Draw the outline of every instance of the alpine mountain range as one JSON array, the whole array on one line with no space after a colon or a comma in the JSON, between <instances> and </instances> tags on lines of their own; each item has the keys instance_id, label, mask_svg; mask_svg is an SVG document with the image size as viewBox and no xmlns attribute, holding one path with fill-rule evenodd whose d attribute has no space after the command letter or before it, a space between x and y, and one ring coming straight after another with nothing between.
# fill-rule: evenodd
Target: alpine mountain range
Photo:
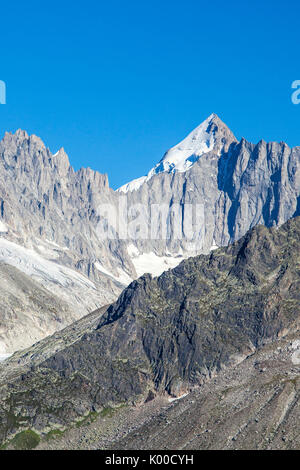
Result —
<instances>
[{"instance_id":1,"label":"alpine mountain range","mask_svg":"<svg viewBox=\"0 0 300 470\"><path fill-rule=\"evenodd\" d=\"M249 142L243 137L240 142L216 114L212 114L183 140L166 152L162 158L146 175L127 183L116 191L110 188L107 176L89 168L73 169L63 148L53 155L39 137L22 130L5 134L0 143L0 367L0 441L5 445L24 449L28 442L47 447L49 435L69 433L61 448L79 448L83 436L71 426L77 423L92 425L95 420L121 413L112 428L116 434L99 434L90 426L86 448L155 448L175 446L163 432L159 412L175 430L181 406L186 417L182 419L182 430L187 429L195 414L201 415L190 434L173 432L180 448L269 448L262 434L279 449L288 441L300 446L292 422L286 425L287 440L280 440L279 430L291 402L295 405L289 419L297 420L300 381L295 368L300 362L295 356L290 367L290 356L300 345L297 337L300 315L299 281L300 213L300 147L291 148L284 142ZM154 207L180 208L183 220L167 215L167 236L162 236L162 219L148 220L143 213L139 215L155 237L123 237L123 226L112 227L99 208L108 206L117 214L125 200L127 207ZM202 207L202 229L194 231L192 242L185 229L186 207ZM151 418L139 415L140 428L130 424L130 412L119 410L136 406L137 402L147 404ZM243 425L243 404L246 400L252 417L247 425ZM113 237L99 237L99 224L112 229ZM255 435L249 423L252 419L262 426ZM279 391L280 397L270 412L271 397ZM176 406L170 402L194 394ZM237 414L229 428L233 403ZM258 392L261 403L251 401ZM215 413L224 398L222 412ZM268 373L262 374L270 364L274 364ZM282 382L280 375L292 377ZM151 426L162 431L155 434ZM273 419L269 429L268 416ZM147 438L141 439L141 429Z\"/></svg>"},{"instance_id":2,"label":"alpine mountain range","mask_svg":"<svg viewBox=\"0 0 300 470\"><path fill-rule=\"evenodd\" d=\"M116 191L110 188L107 176L87 168L74 171L63 148L53 155L39 138L19 129L15 134L6 133L0 144L1 177L0 182L0 258L3 282L9 285L5 289L0 334L0 353L8 354L27 346L88 313L112 302L130 282L147 272L155 276L180 263L183 259L233 242L241 238L252 227L262 224L268 227L278 226L300 213L300 147L290 148L287 144L261 141L255 145L243 139L239 142L217 115L212 114L180 143L167 151L158 164L145 176L130 182ZM110 204L117 208L120 200L125 197L128 208L138 203L148 207L154 204L171 206L202 205L204 216L201 232L196 234L193 251L183 229L178 237L177 221L170 218L168 225L168 237L140 239L99 239L97 228L99 221L99 205ZM18 285L10 275L13 268L18 271L15 275L28 277L40 294L32 296L34 303L41 294L53 305L53 294L59 308L45 308L46 302L42 302L42 311L36 304L31 314L32 305L15 306L12 297L19 298Z\"/></svg>"}]
</instances>

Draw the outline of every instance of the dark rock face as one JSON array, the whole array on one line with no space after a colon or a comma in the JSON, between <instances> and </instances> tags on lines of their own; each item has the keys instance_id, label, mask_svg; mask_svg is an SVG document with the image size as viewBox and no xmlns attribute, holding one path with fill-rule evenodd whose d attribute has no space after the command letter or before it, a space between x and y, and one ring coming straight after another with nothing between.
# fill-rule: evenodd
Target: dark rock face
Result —
<instances>
[{"instance_id":1,"label":"dark rock face","mask_svg":"<svg viewBox=\"0 0 300 470\"><path fill-rule=\"evenodd\" d=\"M300 355L297 349L300 344L298 331L261 347L252 355L234 367L221 371L218 376L163 409L157 414L152 412L151 419L143 420L143 412L138 416L131 427L124 428L118 440L117 431L111 434L110 441L103 442L99 426L88 430L90 441L87 445L88 448L99 448L101 443L107 448L116 450L127 449L164 449L205 450L210 449L229 450L256 450L299 449L300 445L299 427L300 407L300 372L299 361L294 359ZM82 445L80 440L75 437L72 441L72 449ZM66 440L55 445L67 447L70 441ZM137 410L145 410L149 404ZM131 407L130 416L136 410Z\"/></svg>"},{"instance_id":2,"label":"dark rock face","mask_svg":"<svg viewBox=\"0 0 300 470\"><path fill-rule=\"evenodd\" d=\"M147 398L150 389L160 393L167 392L175 396L202 384L225 368L240 362L266 342L271 342L298 329L300 316L300 274L299 267L300 245L300 217L288 221L280 229L257 226L238 242L207 255L201 255L184 261L177 267L156 278L146 275L130 284L123 292L116 303L110 306L94 327L72 344L61 349L44 361L38 363L28 372L2 383L0 391L1 400L0 417L1 440L5 440L19 429L33 428L42 433L56 426L66 427L71 423L96 410Z\"/></svg>"}]
</instances>

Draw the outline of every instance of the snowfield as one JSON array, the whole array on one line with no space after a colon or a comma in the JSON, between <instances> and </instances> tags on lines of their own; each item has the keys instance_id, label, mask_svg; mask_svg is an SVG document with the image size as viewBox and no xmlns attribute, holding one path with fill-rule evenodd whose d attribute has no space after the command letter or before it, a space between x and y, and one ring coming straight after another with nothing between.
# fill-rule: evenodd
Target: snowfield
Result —
<instances>
[{"instance_id":1,"label":"snowfield","mask_svg":"<svg viewBox=\"0 0 300 470\"><path fill-rule=\"evenodd\" d=\"M131 283L133 279L125 272L118 268L117 269L116 273L113 273L107 269L98 262L97 261L94 265L98 271L99 271L106 275L111 277L126 286Z\"/></svg>"},{"instance_id":2,"label":"snowfield","mask_svg":"<svg viewBox=\"0 0 300 470\"><path fill-rule=\"evenodd\" d=\"M0 237L0 262L13 266L36 281L51 292L67 302L71 305L76 305L82 312L82 314L97 308L99 304L97 300L99 293L95 284L82 274L72 269L45 258L32 249L26 248ZM84 291L85 295L81 295Z\"/></svg>"},{"instance_id":3,"label":"snowfield","mask_svg":"<svg viewBox=\"0 0 300 470\"><path fill-rule=\"evenodd\" d=\"M65 288L67 288L75 284L95 288L95 286L88 278L73 270L46 259L41 256L33 250L28 249L0 237L0 261L12 265L39 282L48 284L53 283L58 284Z\"/></svg>"},{"instance_id":4,"label":"snowfield","mask_svg":"<svg viewBox=\"0 0 300 470\"><path fill-rule=\"evenodd\" d=\"M138 276L139 277L146 273L150 273L154 276L158 276L168 269L176 267L184 258L181 256L176 257L168 256L159 256L152 252L148 253L144 253L136 257L131 258Z\"/></svg>"},{"instance_id":5,"label":"snowfield","mask_svg":"<svg viewBox=\"0 0 300 470\"><path fill-rule=\"evenodd\" d=\"M4 354L0 354L0 362L2 362L9 358L12 354L6 353L2 353Z\"/></svg>"},{"instance_id":6,"label":"snowfield","mask_svg":"<svg viewBox=\"0 0 300 470\"><path fill-rule=\"evenodd\" d=\"M7 227L3 221L0 221L0 233L6 233L8 232L8 228Z\"/></svg>"}]
</instances>

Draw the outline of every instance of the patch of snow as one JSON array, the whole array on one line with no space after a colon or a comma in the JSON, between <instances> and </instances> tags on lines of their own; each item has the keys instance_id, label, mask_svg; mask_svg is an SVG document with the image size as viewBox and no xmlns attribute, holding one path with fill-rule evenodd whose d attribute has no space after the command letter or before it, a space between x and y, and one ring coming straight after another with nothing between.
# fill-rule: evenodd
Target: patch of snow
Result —
<instances>
[{"instance_id":1,"label":"patch of snow","mask_svg":"<svg viewBox=\"0 0 300 470\"><path fill-rule=\"evenodd\" d=\"M3 221L0 221L0 232L3 233L7 233L8 231L8 229L6 225Z\"/></svg>"},{"instance_id":2,"label":"patch of snow","mask_svg":"<svg viewBox=\"0 0 300 470\"><path fill-rule=\"evenodd\" d=\"M300 351L295 351L292 356L292 363L295 365L299 365L300 363Z\"/></svg>"},{"instance_id":3,"label":"patch of snow","mask_svg":"<svg viewBox=\"0 0 300 470\"><path fill-rule=\"evenodd\" d=\"M159 256L152 252L148 253L144 253L136 257L132 258L132 262L134 266L138 276L139 277L146 273L150 273L154 276L158 276L168 269L176 267L183 259L183 257Z\"/></svg>"},{"instance_id":4,"label":"patch of snow","mask_svg":"<svg viewBox=\"0 0 300 470\"><path fill-rule=\"evenodd\" d=\"M11 355L12 357L12 353L4 353L0 354L0 362L2 362L9 358Z\"/></svg>"},{"instance_id":5,"label":"patch of snow","mask_svg":"<svg viewBox=\"0 0 300 470\"><path fill-rule=\"evenodd\" d=\"M36 247L40 253L41 251L43 255L49 257L53 258L57 258L59 257L59 253L56 251L54 251L51 249L46 248L44 245L37 245Z\"/></svg>"},{"instance_id":6,"label":"patch of snow","mask_svg":"<svg viewBox=\"0 0 300 470\"><path fill-rule=\"evenodd\" d=\"M218 244L217 246L216 244L214 239L213 238L213 243L211 247L210 246L210 251L213 251L219 248Z\"/></svg>"},{"instance_id":7,"label":"patch of snow","mask_svg":"<svg viewBox=\"0 0 300 470\"><path fill-rule=\"evenodd\" d=\"M135 257L139 255L140 254L138 249L135 245L131 244L130 243L127 247L127 251L130 257Z\"/></svg>"},{"instance_id":8,"label":"patch of snow","mask_svg":"<svg viewBox=\"0 0 300 470\"><path fill-rule=\"evenodd\" d=\"M63 247L54 242L47 239L46 238L46 242L51 245L52 245L57 248L64 251L69 250L69 248L67 247Z\"/></svg>"},{"instance_id":9,"label":"patch of snow","mask_svg":"<svg viewBox=\"0 0 300 470\"><path fill-rule=\"evenodd\" d=\"M95 285L87 278L83 275L71 269L44 258L33 250L25 248L0 237L0 261L4 262L15 267L32 278L43 284L46 288L50 284L56 284L66 288L74 286L91 287L96 290Z\"/></svg>"},{"instance_id":10,"label":"patch of snow","mask_svg":"<svg viewBox=\"0 0 300 470\"><path fill-rule=\"evenodd\" d=\"M99 271L109 276L113 277L112 273L102 266L99 262L95 262L94 265L98 271Z\"/></svg>"},{"instance_id":11,"label":"patch of snow","mask_svg":"<svg viewBox=\"0 0 300 470\"><path fill-rule=\"evenodd\" d=\"M95 262L94 265L98 271L99 271L106 275L111 277L121 283L125 285L127 285L131 283L132 282L132 278L129 275L119 268L117 270L117 275L116 275L112 273L108 270L101 264L99 262Z\"/></svg>"},{"instance_id":12,"label":"patch of snow","mask_svg":"<svg viewBox=\"0 0 300 470\"><path fill-rule=\"evenodd\" d=\"M147 176L145 176L135 179L119 188L117 191L121 192L126 193L129 191L137 190L147 179Z\"/></svg>"},{"instance_id":13,"label":"patch of snow","mask_svg":"<svg viewBox=\"0 0 300 470\"><path fill-rule=\"evenodd\" d=\"M180 246L178 251L176 255L176 256L180 256L183 257L183 253L184 255L182 247Z\"/></svg>"},{"instance_id":14,"label":"patch of snow","mask_svg":"<svg viewBox=\"0 0 300 470\"><path fill-rule=\"evenodd\" d=\"M195 129L181 142L169 150L158 165L154 168L156 173L163 171L173 172L175 171L184 172L190 168L198 159L200 156L214 149L215 139L214 135L208 132L208 128L212 118L211 116Z\"/></svg>"},{"instance_id":15,"label":"patch of snow","mask_svg":"<svg viewBox=\"0 0 300 470\"><path fill-rule=\"evenodd\" d=\"M183 398L188 395L188 393L184 393L184 394L178 397L173 397L168 399L169 402L171 402L182 399Z\"/></svg>"},{"instance_id":16,"label":"patch of snow","mask_svg":"<svg viewBox=\"0 0 300 470\"><path fill-rule=\"evenodd\" d=\"M43 239L36 238L36 243L31 246L32 249L42 253L42 256L52 260L58 258L59 258L60 254L59 252L63 251L67 251L70 249L67 247L63 247L54 242L51 241L47 239L43 240Z\"/></svg>"},{"instance_id":17,"label":"patch of snow","mask_svg":"<svg viewBox=\"0 0 300 470\"><path fill-rule=\"evenodd\" d=\"M300 340L294 340L292 344L292 348L294 351L291 358L294 365L299 365L300 363Z\"/></svg>"},{"instance_id":18,"label":"patch of snow","mask_svg":"<svg viewBox=\"0 0 300 470\"><path fill-rule=\"evenodd\" d=\"M151 169L147 175L134 180L120 187L117 191L125 193L139 189L143 183L151 179L154 175L162 172L173 173L177 172L181 173L190 169L199 159L203 155L213 150L216 142L215 135L209 129L211 123L215 116L213 113L202 123L196 128L183 140L178 144L167 151L163 157L157 165Z\"/></svg>"},{"instance_id":19,"label":"patch of snow","mask_svg":"<svg viewBox=\"0 0 300 470\"><path fill-rule=\"evenodd\" d=\"M117 269L118 273L118 277L116 277L117 280L122 283L126 285L130 284L133 280L129 275L120 268Z\"/></svg>"}]
</instances>

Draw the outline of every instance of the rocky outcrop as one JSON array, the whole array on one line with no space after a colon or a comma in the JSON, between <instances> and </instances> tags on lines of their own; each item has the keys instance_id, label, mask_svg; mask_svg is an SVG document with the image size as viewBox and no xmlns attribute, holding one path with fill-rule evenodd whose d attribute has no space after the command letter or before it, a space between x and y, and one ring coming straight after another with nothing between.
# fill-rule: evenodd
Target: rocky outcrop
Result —
<instances>
[{"instance_id":1,"label":"rocky outcrop","mask_svg":"<svg viewBox=\"0 0 300 470\"><path fill-rule=\"evenodd\" d=\"M232 368L224 370L216 377L197 390L171 403L158 408L158 397L149 405L129 409L127 413L112 419L114 427L107 438L107 433L102 433L102 419L81 431L80 439L71 431L61 439L52 443L42 443L43 448L84 448L88 449L105 448L117 450L127 449L134 450L148 449L155 450L159 449L204 450L212 449L225 450L299 450L300 442L298 427L300 412L300 372L299 363L295 365L294 356L299 354L299 332L269 344L265 345L244 361ZM150 419L147 415L150 405L153 410ZM130 419L135 413L135 421Z\"/></svg>"},{"instance_id":2,"label":"rocky outcrop","mask_svg":"<svg viewBox=\"0 0 300 470\"><path fill-rule=\"evenodd\" d=\"M209 255L201 255L184 261L176 268L164 273L158 279L147 275L133 282L96 322L93 317L93 325L72 344L68 343L42 361L37 354L29 369L18 376L16 369L10 376L10 365L13 358L2 364L0 371L1 423L0 427L1 439L5 441L19 431L31 428L43 435L56 427L64 428L90 414L99 412L106 407L113 407L134 401L145 400L151 389L160 394L166 393L175 397L204 384L224 370L232 368L265 344L273 342L286 335L298 331L300 316L300 281L299 264L300 242L300 217L288 221L279 229L259 226L251 230L239 241L225 248L218 249Z\"/></svg>"}]
</instances>

